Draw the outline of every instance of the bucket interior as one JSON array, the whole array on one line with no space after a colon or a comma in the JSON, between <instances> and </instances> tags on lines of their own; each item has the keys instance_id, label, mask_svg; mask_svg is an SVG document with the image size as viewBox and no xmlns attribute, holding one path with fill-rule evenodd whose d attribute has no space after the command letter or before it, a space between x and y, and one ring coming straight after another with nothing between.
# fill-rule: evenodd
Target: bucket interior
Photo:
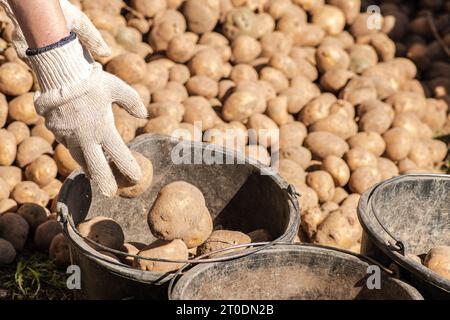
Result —
<instances>
[{"instance_id":1,"label":"bucket interior","mask_svg":"<svg viewBox=\"0 0 450 320\"><path fill-rule=\"evenodd\" d=\"M443 245L450 246L450 178L442 176L430 177L431 176L408 176L382 184L374 190L369 199L369 218L372 222L376 213L380 222L392 234L406 245L407 252L417 255L426 254L431 248ZM374 222L374 225L378 225L379 235L387 237L383 230L379 230L379 224Z\"/></svg>"},{"instance_id":2,"label":"bucket interior","mask_svg":"<svg viewBox=\"0 0 450 320\"><path fill-rule=\"evenodd\" d=\"M411 287L381 272L381 290L369 290L366 285L368 276L367 271L368 264L351 255L327 249L302 246L286 246L282 249L278 248L268 250L243 258L220 263L196 266L179 279L173 291L172 299L191 300L202 300L206 299L223 300L332 300L420 299L420 295Z\"/></svg>"},{"instance_id":3,"label":"bucket interior","mask_svg":"<svg viewBox=\"0 0 450 320\"><path fill-rule=\"evenodd\" d=\"M152 185L143 195L135 199L128 199L119 197L107 198L102 196L93 185L91 189L90 183L83 174L75 175L71 177L70 191L66 193L66 204L76 224L88 218L99 216L104 216L112 218L122 226L126 242L138 242L149 244L155 240L147 224L147 216L161 188L170 183L179 180L183 180L192 184L199 188L205 196L206 203L213 218L215 229L224 229L240 231L247 233L259 229L266 229L274 239L284 235L289 226L291 210L287 194L280 186L281 180L273 176L262 175L258 168L250 164L239 164L235 165L223 164L204 165L200 164L174 164L171 157L171 151L179 142L175 140L161 137L144 135L135 140L130 147L146 156L152 161L154 168L154 176ZM187 143L193 150L186 149L186 154L202 154L202 144ZM223 154L221 149L216 149L217 154Z\"/></svg>"}]
</instances>

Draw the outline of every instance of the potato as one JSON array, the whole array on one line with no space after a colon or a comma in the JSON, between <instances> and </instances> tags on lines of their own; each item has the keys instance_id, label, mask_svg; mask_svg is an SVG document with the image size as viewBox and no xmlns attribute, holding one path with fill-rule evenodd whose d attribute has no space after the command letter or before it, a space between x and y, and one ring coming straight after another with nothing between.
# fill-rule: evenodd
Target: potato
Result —
<instances>
[{"instance_id":1,"label":"potato","mask_svg":"<svg viewBox=\"0 0 450 320\"><path fill-rule=\"evenodd\" d=\"M250 159L250 163L254 163L258 162L266 166L270 166L271 164L271 157L269 153L265 147L260 145L247 145L249 146L245 146L245 155Z\"/></svg>"},{"instance_id":2,"label":"potato","mask_svg":"<svg viewBox=\"0 0 450 320\"><path fill-rule=\"evenodd\" d=\"M179 126L179 122L174 118L170 116L160 116L153 119L149 120L145 127L143 128L143 132L146 133L152 133L166 135L171 135L173 131L177 129Z\"/></svg>"},{"instance_id":3,"label":"potato","mask_svg":"<svg viewBox=\"0 0 450 320\"><path fill-rule=\"evenodd\" d=\"M361 194L365 192L370 188L376 184L382 181L382 176L380 170L376 167L360 167L354 171L351 176L349 183L350 188L353 192Z\"/></svg>"},{"instance_id":4,"label":"potato","mask_svg":"<svg viewBox=\"0 0 450 320\"><path fill-rule=\"evenodd\" d=\"M295 161L287 159L281 159L278 164L278 174L285 179L288 183L301 181L303 183L305 182L306 176L304 169L297 163Z\"/></svg>"},{"instance_id":5,"label":"potato","mask_svg":"<svg viewBox=\"0 0 450 320\"><path fill-rule=\"evenodd\" d=\"M450 247L446 246L439 246L441 247L432 248L427 254L424 261L424 265L440 276L446 279L450 280Z\"/></svg>"},{"instance_id":6,"label":"potato","mask_svg":"<svg viewBox=\"0 0 450 320\"><path fill-rule=\"evenodd\" d=\"M357 38L363 36L375 33L378 31L374 28L369 30L370 23L369 25L368 19L371 17L371 13L363 13L356 17L356 18L351 26L350 30L353 36ZM381 24L383 23L383 19L381 15L380 14L381 19L380 20Z\"/></svg>"},{"instance_id":7,"label":"potato","mask_svg":"<svg viewBox=\"0 0 450 320\"><path fill-rule=\"evenodd\" d=\"M314 208L318 206L319 205L319 201L317 193L311 188L306 185L301 179L297 178L296 180L290 182L294 186L296 191L300 194L300 197L298 198L299 204L302 209L302 210L306 210Z\"/></svg>"},{"instance_id":8,"label":"potato","mask_svg":"<svg viewBox=\"0 0 450 320\"><path fill-rule=\"evenodd\" d=\"M331 175L336 186L344 187L348 182L350 178L350 170L345 161L338 157L332 155L325 158L322 163L322 169L327 172Z\"/></svg>"},{"instance_id":9,"label":"potato","mask_svg":"<svg viewBox=\"0 0 450 320\"><path fill-rule=\"evenodd\" d=\"M428 168L432 167L434 163L433 161L433 157L431 156L430 147L426 140L422 139L421 139L414 141L414 142L408 155L408 158L414 162L419 168Z\"/></svg>"},{"instance_id":10,"label":"potato","mask_svg":"<svg viewBox=\"0 0 450 320\"><path fill-rule=\"evenodd\" d=\"M291 87L280 93L288 98L288 113L295 114L299 112L311 101L316 98L320 96L320 89L316 85L306 78L302 76L299 76L293 79Z\"/></svg>"},{"instance_id":11,"label":"potato","mask_svg":"<svg viewBox=\"0 0 450 320\"><path fill-rule=\"evenodd\" d=\"M394 118L394 112L391 106L378 100L366 100L360 105L359 110L360 115L361 115L359 123L360 130L366 132L375 132L381 134L385 133L391 126L393 122Z\"/></svg>"},{"instance_id":12,"label":"potato","mask_svg":"<svg viewBox=\"0 0 450 320\"><path fill-rule=\"evenodd\" d=\"M140 251L144 250L147 246L145 244L136 242L133 242L129 243L124 243L124 244L121 250L123 252L132 255L138 255ZM135 258L126 256L128 257L121 256L120 258L122 262L130 266L133 266Z\"/></svg>"},{"instance_id":13,"label":"potato","mask_svg":"<svg viewBox=\"0 0 450 320\"><path fill-rule=\"evenodd\" d=\"M122 197L129 198L136 198L143 194L150 186L152 182L153 178L153 166L151 161L147 158L141 154L135 151L131 151L134 157L141 168L142 176L141 180L137 184L131 182L125 177L121 173L117 167L113 164L111 166L118 185L118 189L117 194Z\"/></svg>"},{"instance_id":14,"label":"potato","mask_svg":"<svg viewBox=\"0 0 450 320\"><path fill-rule=\"evenodd\" d=\"M0 215L5 213L8 212L15 212L17 209L17 204L14 200L10 199L2 199L4 200L0 200Z\"/></svg>"},{"instance_id":15,"label":"potato","mask_svg":"<svg viewBox=\"0 0 450 320\"><path fill-rule=\"evenodd\" d=\"M350 58L348 54L345 50L341 48L336 46L326 45L321 45L317 50L316 57L320 71L323 73L335 69L348 69L350 65Z\"/></svg>"},{"instance_id":16,"label":"potato","mask_svg":"<svg viewBox=\"0 0 450 320\"><path fill-rule=\"evenodd\" d=\"M124 243L124 234L122 229L120 225L112 219L110 218L98 216L84 221L78 224L77 228L82 236L95 242L106 247L117 250L121 249ZM91 245L95 248L95 244Z\"/></svg>"},{"instance_id":17,"label":"potato","mask_svg":"<svg viewBox=\"0 0 450 320\"><path fill-rule=\"evenodd\" d=\"M194 96L189 98L184 101L185 115L184 113L183 121L201 127L203 131L212 128L216 122L217 116L210 104L205 98L198 96Z\"/></svg>"},{"instance_id":18,"label":"potato","mask_svg":"<svg viewBox=\"0 0 450 320\"><path fill-rule=\"evenodd\" d=\"M335 203L331 202L326 202L320 207L313 208L303 212L302 215L302 222L301 227L308 237L310 241L313 240L315 235L317 231L318 226L322 223L331 212L339 209L339 205Z\"/></svg>"},{"instance_id":19,"label":"potato","mask_svg":"<svg viewBox=\"0 0 450 320\"><path fill-rule=\"evenodd\" d=\"M42 188L43 191L46 192L50 199L55 199L58 195L62 186L62 182L61 181L57 179L53 179L50 183L43 187Z\"/></svg>"},{"instance_id":20,"label":"potato","mask_svg":"<svg viewBox=\"0 0 450 320\"><path fill-rule=\"evenodd\" d=\"M224 106L222 110L222 116L224 120L229 121L243 121L249 118L257 109L260 102L260 98L254 94L254 92L246 90L247 91L239 91L235 92L228 97L225 102Z\"/></svg>"},{"instance_id":21,"label":"potato","mask_svg":"<svg viewBox=\"0 0 450 320\"><path fill-rule=\"evenodd\" d=\"M0 166L9 166L13 163L15 158L16 158L17 151L16 140L14 134L4 129L0 129Z\"/></svg>"},{"instance_id":22,"label":"potato","mask_svg":"<svg viewBox=\"0 0 450 320\"><path fill-rule=\"evenodd\" d=\"M306 180L307 185L314 190L317 194L320 202L324 202L331 201L334 196L335 191L335 187L334 183L333 178L329 173L325 171L320 170L318 171L312 172L307 175Z\"/></svg>"},{"instance_id":23,"label":"potato","mask_svg":"<svg viewBox=\"0 0 450 320\"><path fill-rule=\"evenodd\" d=\"M249 35L251 36L257 33L256 29L258 25L257 20L255 13L248 8L244 7L239 8L235 8L229 11L226 16L222 28L223 33L228 39L232 40L236 38L240 35Z\"/></svg>"},{"instance_id":24,"label":"potato","mask_svg":"<svg viewBox=\"0 0 450 320\"><path fill-rule=\"evenodd\" d=\"M54 159L56 163L58 168L58 172L61 176L65 177L69 176L72 172L78 168L79 168L79 164L73 159L68 149L63 146L62 144L58 144L55 149L54 154Z\"/></svg>"},{"instance_id":25,"label":"potato","mask_svg":"<svg viewBox=\"0 0 450 320\"><path fill-rule=\"evenodd\" d=\"M206 98L211 99L217 96L219 91L219 87L217 82L210 78L206 76L195 76L190 78L188 82L186 83L186 87L190 95L197 96L202 96Z\"/></svg>"},{"instance_id":26,"label":"potato","mask_svg":"<svg viewBox=\"0 0 450 320\"><path fill-rule=\"evenodd\" d=\"M345 213L342 209L337 209L339 210L332 211L319 226L314 238L314 242L319 244L332 246L343 249L351 249L361 239L362 233L362 229L357 219Z\"/></svg>"},{"instance_id":27,"label":"potato","mask_svg":"<svg viewBox=\"0 0 450 320\"><path fill-rule=\"evenodd\" d=\"M7 129L10 132L15 136L16 142L18 145L22 142L27 138L30 137L30 131L27 125L24 123L20 121L15 121L11 123L10 123Z\"/></svg>"},{"instance_id":28,"label":"potato","mask_svg":"<svg viewBox=\"0 0 450 320\"><path fill-rule=\"evenodd\" d=\"M25 176L27 180L32 181L36 183L41 187L48 185L52 180L56 178L58 170L56 163L52 158L46 155L42 155L28 165L25 170Z\"/></svg>"},{"instance_id":29,"label":"potato","mask_svg":"<svg viewBox=\"0 0 450 320\"><path fill-rule=\"evenodd\" d=\"M178 63L185 63L191 59L195 55L197 47L196 46L198 39L198 35L188 32L176 36L169 42L167 50L167 56L172 60Z\"/></svg>"},{"instance_id":30,"label":"potato","mask_svg":"<svg viewBox=\"0 0 450 320\"><path fill-rule=\"evenodd\" d=\"M281 126L294 121L293 117L288 112L288 98L285 96L280 96L275 98L268 101L266 113L277 125Z\"/></svg>"},{"instance_id":31,"label":"potato","mask_svg":"<svg viewBox=\"0 0 450 320\"><path fill-rule=\"evenodd\" d=\"M351 212L355 214L360 201L361 195L356 193L353 193L348 196L341 205L341 208L346 212Z\"/></svg>"},{"instance_id":32,"label":"potato","mask_svg":"<svg viewBox=\"0 0 450 320\"><path fill-rule=\"evenodd\" d=\"M220 0L209 0L205 1L199 0L187 0L183 8L183 13L186 18L188 25L189 30L198 34L200 34L212 31L215 27L219 20L220 14Z\"/></svg>"},{"instance_id":33,"label":"potato","mask_svg":"<svg viewBox=\"0 0 450 320\"><path fill-rule=\"evenodd\" d=\"M289 81L283 72L271 67L266 67L261 70L260 74L260 78L261 80L269 82L273 88L276 92L277 93L279 93L289 88Z\"/></svg>"},{"instance_id":34,"label":"potato","mask_svg":"<svg viewBox=\"0 0 450 320\"><path fill-rule=\"evenodd\" d=\"M149 115L150 119L155 118L162 116L169 116L175 119L176 121L181 122L185 113L185 109L181 103L172 101L167 101L163 102L158 102L150 104L148 108Z\"/></svg>"},{"instance_id":35,"label":"potato","mask_svg":"<svg viewBox=\"0 0 450 320\"><path fill-rule=\"evenodd\" d=\"M348 144L344 140L337 136L331 133L325 132L312 132L306 137L305 142L305 146L311 151L313 155L321 159L324 159L330 155L334 155L341 158L349 149Z\"/></svg>"},{"instance_id":36,"label":"potato","mask_svg":"<svg viewBox=\"0 0 450 320\"><path fill-rule=\"evenodd\" d=\"M250 136L255 138L259 145L261 145L265 147L269 147L273 146L279 142L280 133L277 125L270 118L265 115L261 114L255 114L250 117L247 124Z\"/></svg>"},{"instance_id":37,"label":"potato","mask_svg":"<svg viewBox=\"0 0 450 320\"><path fill-rule=\"evenodd\" d=\"M20 167L22 168L26 166L35 160L39 157L44 154L53 154L53 150L51 146L47 141L40 137L29 137L22 142L19 146L17 152L17 156L16 160Z\"/></svg>"},{"instance_id":38,"label":"potato","mask_svg":"<svg viewBox=\"0 0 450 320\"><path fill-rule=\"evenodd\" d=\"M351 149L346 153L344 157L351 171L354 171L361 167L374 167L378 166L377 157L373 154L365 149L357 147Z\"/></svg>"},{"instance_id":39,"label":"potato","mask_svg":"<svg viewBox=\"0 0 450 320\"><path fill-rule=\"evenodd\" d=\"M420 119L416 114L411 112L401 113L397 114L392 125L395 129L397 127L405 129L413 138L432 138L433 134L432 130L424 123Z\"/></svg>"},{"instance_id":40,"label":"potato","mask_svg":"<svg viewBox=\"0 0 450 320\"><path fill-rule=\"evenodd\" d=\"M374 48L368 45L362 44L357 44L349 48L350 63L349 70L354 73L361 74L366 70L378 64L378 57L377 53Z\"/></svg>"},{"instance_id":41,"label":"potato","mask_svg":"<svg viewBox=\"0 0 450 320\"><path fill-rule=\"evenodd\" d=\"M411 150L413 145L413 139L409 133L405 129L401 128L393 128L386 132L383 136L386 143L386 154L390 160L397 161L403 160L407 157Z\"/></svg>"},{"instance_id":42,"label":"potato","mask_svg":"<svg viewBox=\"0 0 450 320\"><path fill-rule=\"evenodd\" d=\"M421 117L425 114L426 110L426 105L427 103L425 97L421 96L421 95L414 92L398 92L389 98L386 102L392 105L396 113L412 112L416 114Z\"/></svg>"},{"instance_id":43,"label":"potato","mask_svg":"<svg viewBox=\"0 0 450 320\"><path fill-rule=\"evenodd\" d=\"M435 132L441 129L445 124L445 120L448 109L447 105L444 101L435 99L427 99L427 112L423 115L422 121L426 124Z\"/></svg>"},{"instance_id":44,"label":"potato","mask_svg":"<svg viewBox=\"0 0 450 320\"><path fill-rule=\"evenodd\" d=\"M383 100L393 95L399 90L401 82L403 81L399 76L397 68L390 63L379 63L378 65L371 67L367 69L362 73L363 77L369 78L373 83L375 87L378 98Z\"/></svg>"},{"instance_id":45,"label":"potato","mask_svg":"<svg viewBox=\"0 0 450 320\"><path fill-rule=\"evenodd\" d=\"M181 64L177 64L170 68L169 73L169 80L172 81L182 83L180 84L185 84L190 78L190 72L188 67L184 65Z\"/></svg>"},{"instance_id":46,"label":"potato","mask_svg":"<svg viewBox=\"0 0 450 320\"><path fill-rule=\"evenodd\" d=\"M294 146L289 148L281 149L280 152L280 158L283 159L288 159L294 161L298 164L304 169L306 169L309 165L311 161L312 157L311 153L308 149L301 146Z\"/></svg>"},{"instance_id":47,"label":"potato","mask_svg":"<svg viewBox=\"0 0 450 320\"><path fill-rule=\"evenodd\" d=\"M131 0L131 4L130 2L131 7L135 9L146 17L151 18L155 16L157 14L166 10L167 6L167 1L165 0Z\"/></svg>"},{"instance_id":48,"label":"potato","mask_svg":"<svg viewBox=\"0 0 450 320\"><path fill-rule=\"evenodd\" d=\"M16 185L11 194L11 198L19 204L30 203L34 203L42 206L46 206L49 201L49 197L46 192L39 188L39 187L36 183L29 181L22 181Z\"/></svg>"},{"instance_id":49,"label":"potato","mask_svg":"<svg viewBox=\"0 0 450 320\"><path fill-rule=\"evenodd\" d=\"M216 230L210 236L203 244L198 247L198 255L202 255L209 254L213 252L237 245L251 243L251 238L247 235L238 231ZM246 248L239 248L225 251L211 256L218 256L225 255L239 251Z\"/></svg>"},{"instance_id":50,"label":"potato","mask_svg":"<svg viewBox=\"0 0 450 320\"><path fill-rule=\"evenodd\" d=\"M55 237L62 232L62 228L59 222L53 220L49 220L41 224L36 228L34 236L34 242L37 247L42 250L47 250L49 249L53 239Z\"/></svg>"},{"instance_id":51,"label":"potato","mask_svg":"<svg viewBox=\"0 0 450 320\"><path fill-rule=\"evenodd\" d=\"M238 83L235 90L236 92L243 91L248 91L252 92L257 99L256 109L253 111L256 113L264 113L267 108L267 100L269 100L276 96L276 94L272 87L264 80L258 81L245 81Z\"/></svg>"},{"instance_id":52,"label":"potato","mask_svg":"<svg viewBox=\"0 0 450 320\"><path fill-rule=\"evenodd\" d=\"M192 75L200 75L207 76L216 81L220 80L223 75L223 62L221 58L217 53L217 51L211 48L207 48L197 52L189 63L189 67Z\"/></svg>"},{"instance_id":53,"label":"potato","mask_svg":"<svg viewBox=\"0 0 450 320\"><path fill-rule=\"evenodd\" d=\"M356 75L352 72L342 68L335 68L337 69L332 69L325 72L321 78L320 81L321 86L327 91L336 92L340 90L345 87L345 86L351 78Z\"/></svg>"},{"instance_id":54,"label":"potato","mask_svg":"<svg viewBox=\"0 0 450 320\"><path fill-rule=\"evenodd\" d=\"M215 127L205 132L204 141L210 143L214 144L234 150L238 150L244 152L245 147L248 142L248 133L246 127L240 122L233 121L229 123L224 123L215 125Z\"/></svg>"},{"instance_id":55,"label":"potato","mask_svg":"<svg viewBox=\"0 0 450 320\"><path fill-rule=\"evenodd\" d=\"M48 212L45 207L32 203L25 203L17 210L17 214L26 220L30 228L30 232L34 232L38 226L44 223L48 220Z\"/></svg>"},{"instance_id":56,"label":"potato","mask_svg":"<svg viewBox=\"0 0 450 320\"><path fill-rule=\"evenodd\" d=\"M448 153L448 148L445 142L438 140L431 139L427 139L424 141L428 146L432 161L436 164L440 164L446 157Z\"/></svg>"},{"instance_id":57,"label":"potato","mask_svg":"<svg viewBox=\"0 0 450 320\"><path fill-rule=\"evenodd\" d=\"M361 1L359 0L354 0L350 1L344 0L331 0L327 2L332 6L336 6L337 8L341 9L346 19L347 24L351 25L359 15L361 7Z\"/></svg>"},{"instance_id":58,"label":"potato","mask_svg":"<svg viewBox=\"0 0 450 320\"><path fill-rule=\"evenodd\" d=\"M375 132L359 132L347 141L349 145L352 149L355 148L362 148L370 152L376 156L381 156L384 152L386 148L386 144L381 135Z\"/></svg>"},{"instance_id":59,"label":"potato","mask_svg":"<svg viewBox=\"0 0 450 320\"><path fill-rule=\"evenodd\" d=\"M2 178L7 185L9 189L9 191L12 191L17 184L22 181L22 173L20 169L20 168L12 166L0 166L0 178Z\"/></svg>"},{"instance_id":60,"label":"potato","mask_svg":"<svg viewBox=\"0 0 450 320\"><path fill-rule=\"evenodd\" d=\"M345 88L341 91L340 98L349 102L354 105L358 105L368 100L375 99L377 98L377 92L373 80L369 78L365 77L356 77L351 79Z\"/></svg>"},{"instance_id":61,"label":"potato","mask_svg":"<svg viewBox=\"0 0 450 320\"><path fill-rule=\"evenodd\" d=\"M52 261L58 266L66 267L71 264L70 246L69 242L66 238L63 233L58 233L52 240L49 249L49 256Z\"/></svg>"},{"instance_id":62,"label":"potato","mask_svg":"<svg viewBox=\"0 0 450 320\"><path fill-rule=\"evenodd\" d=\"M179 239L169 241L163 240L158 240L143 249L138 255L145 258L176 260L186 261L189 257L188 249L183 241ZM175 271L182 267L185 264L181 263L160 262L158 261L144 260L136 258L134 262L134 266L141 270L163 273L167 273Z\"/></svg>"},{"instance_id":63,"label":"potato","mask_svg":"<svg viewBox=\"0 0 450 320\"><path fill-rule=\"evenodd\" d=\"M0 266L11 264L15 259L16 257L16 251L12 244L9 242L5 240L0 238Z\"/></svg>"},{"instance_id":64,"label":"potato","mask_svg":"<svg viewBox=\"0 0 450 320\"><path fill-rule=\"evenodd\" d=\"M324 29L328 34L332 35L336 35L343 31L346 22L344 14L339 8L332 6L328 5L324 5L314 9L312 12L312 23Z\"/></svg>"},{"instance_id":65,"label":"potato","mask_svg":"<svg viewBox=\"0 0 450 320\"><path fill-rule=\"evenodd\" d=\"M248 235L246 236L250 237L251 241L251 243L268 242L272 241L273 238L268 230L262 229L258 229L246 234Z\"/></svg>"},{"instance_id":66,"label":"potato","mask_svg":"<svg viewBox=\"0 0 450 320\"><path fill-rule=\"evenodd\" d=\"M248 63L254 60L261 54L262 50L261 44L254 38L247 35L240 35L233 41L231 45L234 63Z\"/></svg>"},{"instance_id":67,"label":"potato","mask_svg":"<svg viewBox=\"0 0 450 320\"><path fill-rule=\"evenodd\" d=\"M202 192L194 186L184 181L176 181L165 186L160 192L148 215L148 222L150 229L155 236L161 239L166 240L182 239L186 244L189 249L198 246L208 238L212 231L212 218L206 205Z\"/></svg>"},{"instance_id":68,"label":"potato","mask_svg":"<svg viewBox=\"0 0 450 320\"><path fill-rule=\"evenodd\" d=\"M333 94L329 93L323 93L318 97L309 102L306 107L302 109L299 115L299 121L302 121L307 127L322 119L324 119L329 115L331 107L337 99Z\"/></svg>"},{"instance_id":69,"label":"potato","mask_svg":"<svg viewBox=\"0 0 450 320\"><path fill-rule=\"evenodd\" d=\"M152 97L154 102L160 102L171 101L180 103L186 99L189 95L187 90L183 84L176 82L169 81L164 89L157 90L153 92Z\"/></svg>"},{"instance_id":70,"label":"potato","mask_svg":"<svg viewBox=\"0 0 450 320\"><path fill-rule=\"evenodd\" d=\"M106 69L108 72L113 74L117 76L129 84L136 84L144 80L145 75L146 71L146 66L145 61L141 57L136 54L132 53L124 53L114 58L107 64Z\"/></svg>"},{"instance_id":71,"label":"potato","mask_svg":"<svg viewBox=\"0 0 450 320\"><path fill-rule=\"evenodd\" d=\"M238 64L233 67L230 74L230 78L234 83L238 84L241 82L247 81L251 81L255 82L257 81L259 76L255 69L251 66L246 64Z\"/></svg>"},{"instance_id":72,"label":"potato","mask_svg":"<svg viewBox=\"0 0 450 320\"><path fill-rule=\"evenodd\" d=\"M279 135L279 145L280 149L288 149L292 147L301 146L303 143L307 135L307 129L303 123L296 121L280 126Z\"/></svg>"},{"instance_id":73,"label":"potato","mask_svg":"<svg viewBox=\"0 0 450 320\"><path fill-rule=\"evenodd\" d=\"M269 33L262 36L260 42L261 42L262 50L261 56L271 58L275 54L289 54L293 45L292 39L283 33L278 31L273 32Z\"/></svg>"},{"instance_id":74,"label":"potato","mask_svg":"<svg viewBox=\"0 0 450 320\"><path fill-rule=\"evenodd\" d=\"M351 118L347 116L340 113L334 113L323 119L316 121L310 128L310 132L328 132L332 133L341 138L345 140L355 135L358 131L358 126L355 121Z\"/></svg>"},{"instance_id":75,"label":"potato","mask_svg":"<svg viewBox=\"0 0 450 320\"><path fill-rule=\"evenodd\" d=\"M347 191L343 188L341 187L337 187L335 190L335 194L332 200L333 203L341 204L349 195Z\"/></svg>"},{"instance_id":76,"label":"potato","mask_svg":"<svg viewBox=\"0 0 450 320\"><path fill-rule=\"evenodd\" d=\"M32 88L33 82L33 78L31 74L26 67L21 64L13 62L8 62L0 65L0 91L5 94L11 96L19 96L24 94L28 92Z\"/></svg>"},{"instance_id":77,"label":"potato","mask_svg":"<svg viewBox=\"0 0 450 320\"><path fill-rule=\"evenodd\" d=\"M383 181L386 180L390 179L399 175L399 170L395 164L395 163L390 160L386 158L382 157L378 158L378 167Z\"/></svg>"},{"instance_id":78,"label":"potato","mask_svg":"<svg viewBox=\"0 0 450 320\"><path fill-rule=\"evenodd\" d=\"M157 61L152 62L148 63L146 69L146 73L142 82L149 90L151 94L152 93L165 88L169 78L169 70Z\"/></svg>"},{"instance_id":79,"label":"potato","mask_svg":"<svg viewBox=\"0 0 450 320\"><path fill-rule=\"evenodd\" d=\"M10 242L16 251L22 251L28 236L29 230L29 226L25 219L17 214L13 213L5 213L0 216L0 237L9 242Z\"/></svg>"},{"instance_id":80,"label":"potato","mask_svg":"<svg viewBox=\"0 0 450 320\"><path fill-rule=\"evenodd\" d=\"M152 46L155 51L167 50L169 42L175 37L185 32L187 27L185 18L180 12L171 9L171 10L162 11L156 15L153 21L153 26L149 38L149 42Z\"/></svg>"}]
</instances>

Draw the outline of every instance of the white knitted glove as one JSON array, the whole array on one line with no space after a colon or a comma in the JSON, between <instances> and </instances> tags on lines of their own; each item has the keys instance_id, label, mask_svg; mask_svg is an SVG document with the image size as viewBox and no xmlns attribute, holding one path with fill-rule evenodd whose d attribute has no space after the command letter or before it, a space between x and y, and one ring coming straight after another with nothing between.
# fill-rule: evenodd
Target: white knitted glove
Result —
<instances>
[{"instance_id":1,"label":"white knitted glove","mask_svg":"<svg viewBox=\"0 0 450 320\"><path fill-rule=\"evenodd\" d=\"M78 37L83 46L92 54L98 57L106 57L111 55L111 50L102 37L100 33L87 16L83 12L73 5L67 0L59 0L69 31L74 32ZM26 61L27 61L26 51L28 47L27 43L19 25L9 5L7 0L0 0L0 5L4 8L6 13L14 25L14 29L12 37L13 44L17 52L19 57Z\"/></svg>"},{"instance_id":2,"label":"white knitted glove","mask_svg":"<svg viewBox=\"0 0 450 320\"><path fill-rule=\"evenodd\" d=\"M141 118L147 118L147 110L143 104L137 92L120 79L102 70L102 66L97 63L90 63L83 57L83 48L73 32L69 37L57 45L53 45L43 49L28 51L28 59L40 83L41 91L36 93L35 100L35 106L38 113L46 118L46 127L55 134L56 140L66 146L75 160L81 165L86 173L105 196L113 196L117 190L117 184L104 153L108 155L120 171L133 182L138 182L141 177L141 170L135 159L121 138L114 124L114 119L112 109L112 102L116 102L132 115Z\"/></svg>"}]
</instances>

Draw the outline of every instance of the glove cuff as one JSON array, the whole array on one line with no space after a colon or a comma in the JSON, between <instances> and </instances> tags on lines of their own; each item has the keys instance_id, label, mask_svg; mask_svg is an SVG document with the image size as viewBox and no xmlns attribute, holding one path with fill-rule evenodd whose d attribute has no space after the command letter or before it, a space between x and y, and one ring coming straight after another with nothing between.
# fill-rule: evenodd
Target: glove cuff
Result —
<instances>
[{"instance_id":1,"label":"glove cuff","mask_svg":"<svg viewBox=\"0 0 450 320\"><path fill-rule=\"evenodd\" d=\"M83 49L75 34L71 33L70 36L54 44L44 48L27 50L27 54L30 64L34 71L39 82L42 93L63 88L70 85L81 82L89 77L93 69L93 67L84 56Z\"/></svg>"}]
</instances>

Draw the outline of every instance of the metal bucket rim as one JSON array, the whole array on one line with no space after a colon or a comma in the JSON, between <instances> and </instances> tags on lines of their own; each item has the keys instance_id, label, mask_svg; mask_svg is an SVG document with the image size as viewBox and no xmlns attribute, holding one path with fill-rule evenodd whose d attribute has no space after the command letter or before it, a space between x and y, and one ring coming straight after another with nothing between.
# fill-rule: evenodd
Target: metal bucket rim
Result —
<instances>
[{"instance_id":1,"label":"metal bucket rim","mask_svg":"<svg viewBox=\"0 0 450 320\"><path fill-rule=\"evenodd\" d=\"M380 188L392 183L404 180L418 178L418 179L431 178L450 179L449 175L441 174L432 174L420 173L418 174L412 174L404 175L392 178L383 182L379 183L374 186L361 196L358 206L357 214L361 225L365 233L374 244L396 263L424 281L428 282L442 290L450 292L450 280L441 277L431 270L423 265L409 259L397 251L390 249L388 244L385 239L390 237L388 233L384 231L384 226L370 218L374 215L369 213L371 206L371 199L374 193ZM382 235L372 226L375 225L379 226L381 230Z\"/></svg>"},{"instance_id":2,"label":"metal bucket rim","mask_svg":"<svg viewBox=\"0 0 450 320\"><path fill-rule=\"evenodd\" d=\"M273 252L284 253L288 257L290 253L297 252L307 252L311 254L321 255L330 257L330 252L335 259L340 258L356 264L369 266L369 261L367 261L365 257L346 250L342 250L327 246L312 244L295 244L279 243L267 249L265 249L255 254L256 255ZM174 284L173 289L169 294L169 300L178 300L182 299L182 292L189 284L192 278L197 275L212 267L215 264L207 264L203 265L198 265L194 266L176 280ZM412 300L423 300L423 297L416 288L405 282L390 275L382 269L381 270L384 276L391 281L395 282L410 295Z\"/></svg>"}]
</instances>

